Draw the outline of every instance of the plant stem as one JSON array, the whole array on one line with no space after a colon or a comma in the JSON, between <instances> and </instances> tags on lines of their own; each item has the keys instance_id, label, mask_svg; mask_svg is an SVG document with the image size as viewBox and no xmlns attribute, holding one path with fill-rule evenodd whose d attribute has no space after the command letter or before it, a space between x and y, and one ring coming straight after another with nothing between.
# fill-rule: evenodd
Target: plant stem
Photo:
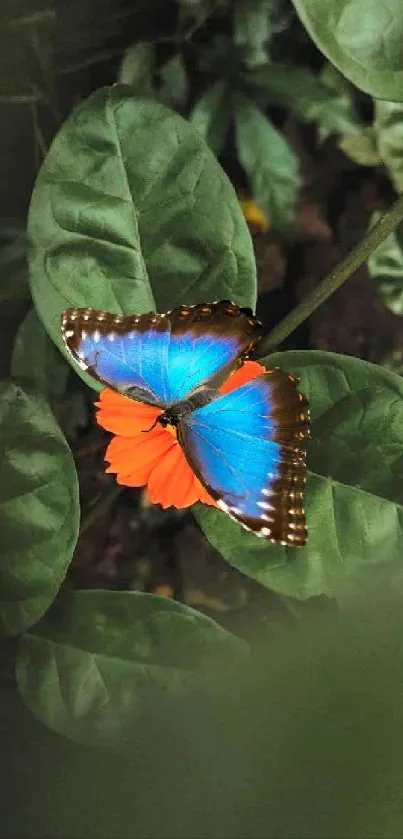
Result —
<instances>
[{"instance_id":1,"label":"plant stem","mask_svg":"<svg viewBox=\"0 0 403 839\"><path fill-rule=\"evenodd\" d=\"M349 278L368 258L371 253L376 250L386 237L395 230L403 220L403 194L395 202L340 264L318 283L316 287L270 332L268 336L259 342L258 351L259 355L254 354L255 358L261 358L280 344L299 326Z\"/></svg>"},{"instance_id":2,"label":"plant stem","mask_svg":"<svg viewBox=\"0 0 403 839\"><path fill-rule=\"evenodd\" d=\"M105 512L113 504L116 499L124 490L124 486L114 484L109 491L98 501L94 503L83 518L80 527L80 536L94 523L99 516Z\"/></svg>"}]
</instances>

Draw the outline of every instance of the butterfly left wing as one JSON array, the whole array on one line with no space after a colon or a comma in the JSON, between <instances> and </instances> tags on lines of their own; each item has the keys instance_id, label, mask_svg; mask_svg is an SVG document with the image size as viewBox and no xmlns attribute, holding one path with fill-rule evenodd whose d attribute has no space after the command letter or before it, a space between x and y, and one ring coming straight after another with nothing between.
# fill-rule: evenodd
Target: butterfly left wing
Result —
<instances>
[{"instance_id":1,"label":"butterfly left wing","mask_svg":"<svg viewBox=\"0 0 403 839\"><path fill-rule=\"evenodd\" d=\"M227 300L214 303L180 307L165 314L150 313L142 315L122 316L92 309L67 309L62 316L62 334L66 347L79 365L104 385L133 399L162 407L181 401L203 384L211 382L218 386L237 364L239 359L245 357L261 337L262 327L250 310L241 308Z\"/></svg>"},{"instance_id":2,"label":"butterfly left wing","mask_svg":"<svg viewBox=\"0 0 403 839\"><path fill-rule=\"evenodd\" d=\"M303 504L303 491L306 480L306 472L304 440L309 436L309 413L307 399L298 392L295 378L277 369L265 373L199 409L181 420L178 429L180 442L190 465L211 496L216 499L219 507L246 529L261 537L287 545L300 546L306 543L307 534Z\"/></svg>"}]
</instances>

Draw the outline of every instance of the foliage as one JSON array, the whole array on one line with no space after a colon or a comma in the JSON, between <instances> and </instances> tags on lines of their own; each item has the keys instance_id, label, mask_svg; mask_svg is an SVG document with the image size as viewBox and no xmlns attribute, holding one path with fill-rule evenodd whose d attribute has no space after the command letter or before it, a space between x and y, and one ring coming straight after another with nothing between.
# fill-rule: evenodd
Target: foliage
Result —
<instances>
[{"instance_id":1,"label":"foliage","mask_svg":"<svg viewBox=\"0 0 403 839\"><path fill-rule=\"evenodd\" d=\"M378 249L369 257L368 264L369 271L374 280L376 288L384 302L395 315L403 315L403 228L399 227L395 232L386 237ZM380 218L380 213L374 213L371 222L371 226Z\"/></svg>"},{"instance_id":2,"label":"foliage","mask_svg":"<svg viewBox=\"0 0 403 839\"><path fill-rule=\"evenodd\" d=\"M51 604L63 581L72 557L78 533L79 509L77 475L69 448L44 398L38 393L29 392L17 384L2 382L0 416L2 445L4 453L1 469L2 551L0 571L0 623L3 633L16 634L36 622Z\"/></svg>"},{"instance_id":3,"label":"foliage","mask_svg":"<svg viewBox=\"0 0 403 839\"><path fill-rule=\"evenodd\" d=\"M181 303L185 295L188 303L202 302L206 299L236 297L241 305L255 306L255 269L251 239L232 187L214 157L196 131L185 121L158 103L150 101L134 101L129 87L117 86L97 90L81 108L76 109L55 140L39 175L31 203L29 232L32 244L30 281L33 297L38 312L54 342L62 349L60 315L70 305L93 307L119 313L144 312L156 308L163 311ZM102 138L102 150L94 147L93 135ZM94 153L98 160L97 177L93 175ZM194 224L192 210L197 206L198 224ZM86 246L89 234L93 240L91 250ZM134 148L131 140L135 131L137 140Z\"/></svg>"},{"instance_id":4,"label":"foliage","mask_svg":"<svg viewBox=\"0 0 403 839\"><path fill-rule=\"evenodd\" d=\"M202 690L212 653L215 667L221 658L234 656L242 661L248 646L219 627L213 621L188 607L165 598L134 592L82 591L66 593L39 623L21 636L17 666L17 675L19 690L29 708L47 725L59 733L83 742L113 746L123 745L128 737L132 737L151 707L162 700L173 703Z\"/></svg>"},{"instance_id":5,"label":"foliage","mask_svg":"<svg viewBox=\"0 0 403 839\"><path fill-rule=\"evenodd\" d=\"M393 184L397 192L403 191L403 104L386 101L377 101L375 104L375 112L373 129L376 137L378 150L380 158L387 168Z\"/></svg>"},{"instance_id":6,"label":"foliage","mask_svg":"<svg viewBox=\"0 0 403 839\"><path fill-rule=\"evenodd\" d=\"M274 228L283 233L293 225L301 183L295 153L287 138L272 120L269 112L273 107L292 114L297 120L315 123L320 142L333 134L346 138L362 129L361 121L356 111L351 88L340 90L327 73L315 73L311 69L293 64L291 52L277 46L278 38L290 23L290 8L281 0L225 0L215 4L189 4L187 18L189 30L178 29L175 39L175 50L171 57L151 74L150 70L152 43L141 42L130 47L122 64L119 80L131 83L136 91L140 92L139 79L145 78L142 93L159 99L189 117L218 157L224 151L229 137L233 137L239 161L243 168L251 196ZM194 39L194 45L188 35L200 30L212 17L217 19L223 31L206 40ZM195 62L202 81L193 92L188 69Z\"/></svg>"},{"instance_id":7,"label":"foliage","mask_svg":"<svg viewBox=\"0 0 403 839\"><path fill-rule=\"evenodd\" d=\"M68 369L64 363L62 357L48 336L34 309L31 309L25 317L16 334L11 364L11 374L13 379L32 388L40 394L51 403L56 402L63 396L67 382Z\"/></svg>"},{"instance_id":8,"label":"foliage","mask_svg":"<svg viewBox=\"0 0 403 839\"><path fill-rule=\"evenodd\" d=\"M267 120L251 100L239 94L236 101L235 125L236 129L236 140L239 158L248 176L256 201L273 225L279 229L291 223L298 180L295 158L281 134Z\"/></svg>"},{"instance_id":9,"label":"foliage","mask_svg":"<svg viewBox=\"0 0 403 839\"><path fill-rule=\"evenodd\" d=\"M388 0L380 5L377 0L348 0L342 3L337 0L292 0L303 23L318 46L333 64L358 87L377 98L403 101L403 77L401 44L403 31L403 8L400 0Z\"/></svg>"}]
</instances>

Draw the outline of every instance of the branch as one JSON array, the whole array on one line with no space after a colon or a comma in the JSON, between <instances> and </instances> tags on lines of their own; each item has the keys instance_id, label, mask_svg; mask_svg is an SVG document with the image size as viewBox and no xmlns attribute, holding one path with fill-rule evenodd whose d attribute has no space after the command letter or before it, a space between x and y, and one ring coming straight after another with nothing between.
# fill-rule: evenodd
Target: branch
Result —
<instances>
[{"instance_id":1,"label":"branch","mask_svg":"<svg viewBox=\"0 0 403 839\"><path fill-rule=\"evenodd\" d=\"M299 326L309 318L311 314L335 292L361 265L367 261L370 254L375 251L387 236L394 232L403 220L403 194L394 203L390 208L369 231L360 242L338 266L319 282L317 286L270 332L268 336L260 341L258 348L259 355L254 354L254 358L261 358L280 344Z\"/></svg>"}]
</instances>

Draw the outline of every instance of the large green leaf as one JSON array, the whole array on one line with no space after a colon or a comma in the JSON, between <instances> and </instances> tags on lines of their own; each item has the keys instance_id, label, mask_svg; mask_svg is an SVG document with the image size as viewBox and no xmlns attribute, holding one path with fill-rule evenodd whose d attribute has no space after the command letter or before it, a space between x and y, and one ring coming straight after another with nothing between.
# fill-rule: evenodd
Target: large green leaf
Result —
<instances>
[{"instance_id":1,"label":"large green leaf","mask_svg":"<svg viewBox=\"0 0 403 839\"><path fill-rule=\"evenodd\" d=\"M403 101L403 4L400 0L322 0L292 0L303 24L319 48L336 67L359 88L380 99Z\"/></svg>"},{"instance_id":2,"label":"large green leaf","mask_svg":"<svg viewBox=\"0 0 403 839\"><path fill-rule=\"evenodd\" d=\"M39 620L52 602L65 576L76 542L79 520L78 483L72 455L48 405L39 394L31 394L15 384L2 384L0 388L0 417L2 456L0 481L1 548L0 557L0 629L7 633L17 633Z\"/></svg>"},{"instance_id":3,"label":"large green leaf","mask_svg":"<svg viewBox=\"0 0 403 839\"><path fill-rule=\"evenodd\" d=\"M264 115L253 101L238 93L235 98L235 110L236 140L239 159L248 177L254 198L269 220L273 227L280 229L286 228L293 221L299 186L296 158L286 140Z\"/></svg>"},{"instance_id":4,"label":"large green leaf","mask_svg":"<svg viewBox=\"0 0 403 839\"><path fill-rule=\"evenodd\" d=\"M12 377L36 390L50 401L63 395L66 386L69 367L58 350L51 341L46 332L34 309L31 309L26 316L17 333L14 346L11 364L11 373Z\"/></svg>"},{"instance_id":5,"label":"large green leaf","mask_svg":"<svg viewBox=\"0 0 403 839\"><path fill-rule=\"evenodd\" d=\"M368 268L378 292L385 304L395 315L403 315L403 229L401 225L396 231L385 238L381 244L370 256L368 260ZM371 217L371 226L377 222L382 214L376 211Z\"/></svg>"},{"instance_id":6,"label":"large green leaf","mask_svg":"<svg viewBox=\"0 0 403 839\"><path fill-rule=\"evenodd\" d=\"M248 646L222 629L210 619L183 605L162 597L134 592L82 591L64 595L40 623L22 636L17 671L19 689L27 706L49 727L60 733L81 741L117 745L134 736L141 728L142 719L160 703L177 702L187 691L196 690L198 697L212 657L216 666L234 654L244 656Z\"/></svg>"},{"instance_id":7,"label":"large green leaf","mask_svg":"<svg viewBox=\"0 0 403 839\"><path fill-rule=\"evenodd\" d=\"M232 102L226 82L221 80L214 83L201 97L195 105L190 116L190 120L194 126L211 148L216 155L220 154L229 128L232 114Z\"/></svg>"},{"instance_id":8,"label":"large green leaf","mask_svg":"<svg viewBox=\"0 0 403 839\"><path fill-rule=\"evenodd\" d=\"M377 582L381 577L403 581L403 384L401 378L378 367L353 358L315 351L292 351L272 355L265 362L267 367L279 366L301 377L300 389L309 397L312 425L308 456L309 473L306 492L308 542L304 548L294 549L269 544L244 531L226 516L200 505L195 509L196 517L213 546L233 565L269 588L300 599L322 594L342 598L356 588Z\"/></svg>"},{"instance_id":9,"label":"large green leaf","mask_svg":"<svg viewBox=\"0 0 403 839\"><path fill-rule=\"evenodd\" d=\"M74 110L54 141L39 174L33 194L29 218L31 287L37 310L53 340L62 348L60 332L60 314L67 306L91 306L119 313L143 312L155 308L163 312L182 302L191 303L228 297L241 305L254 306L256 291L254 255L250 235L233 188L214 156L197 131L185 120L159 103L135 98L128 87L115 85L99 90ZM94 382L83 374L83 378L94 386Z\"/></svg>"}]
</instances>

